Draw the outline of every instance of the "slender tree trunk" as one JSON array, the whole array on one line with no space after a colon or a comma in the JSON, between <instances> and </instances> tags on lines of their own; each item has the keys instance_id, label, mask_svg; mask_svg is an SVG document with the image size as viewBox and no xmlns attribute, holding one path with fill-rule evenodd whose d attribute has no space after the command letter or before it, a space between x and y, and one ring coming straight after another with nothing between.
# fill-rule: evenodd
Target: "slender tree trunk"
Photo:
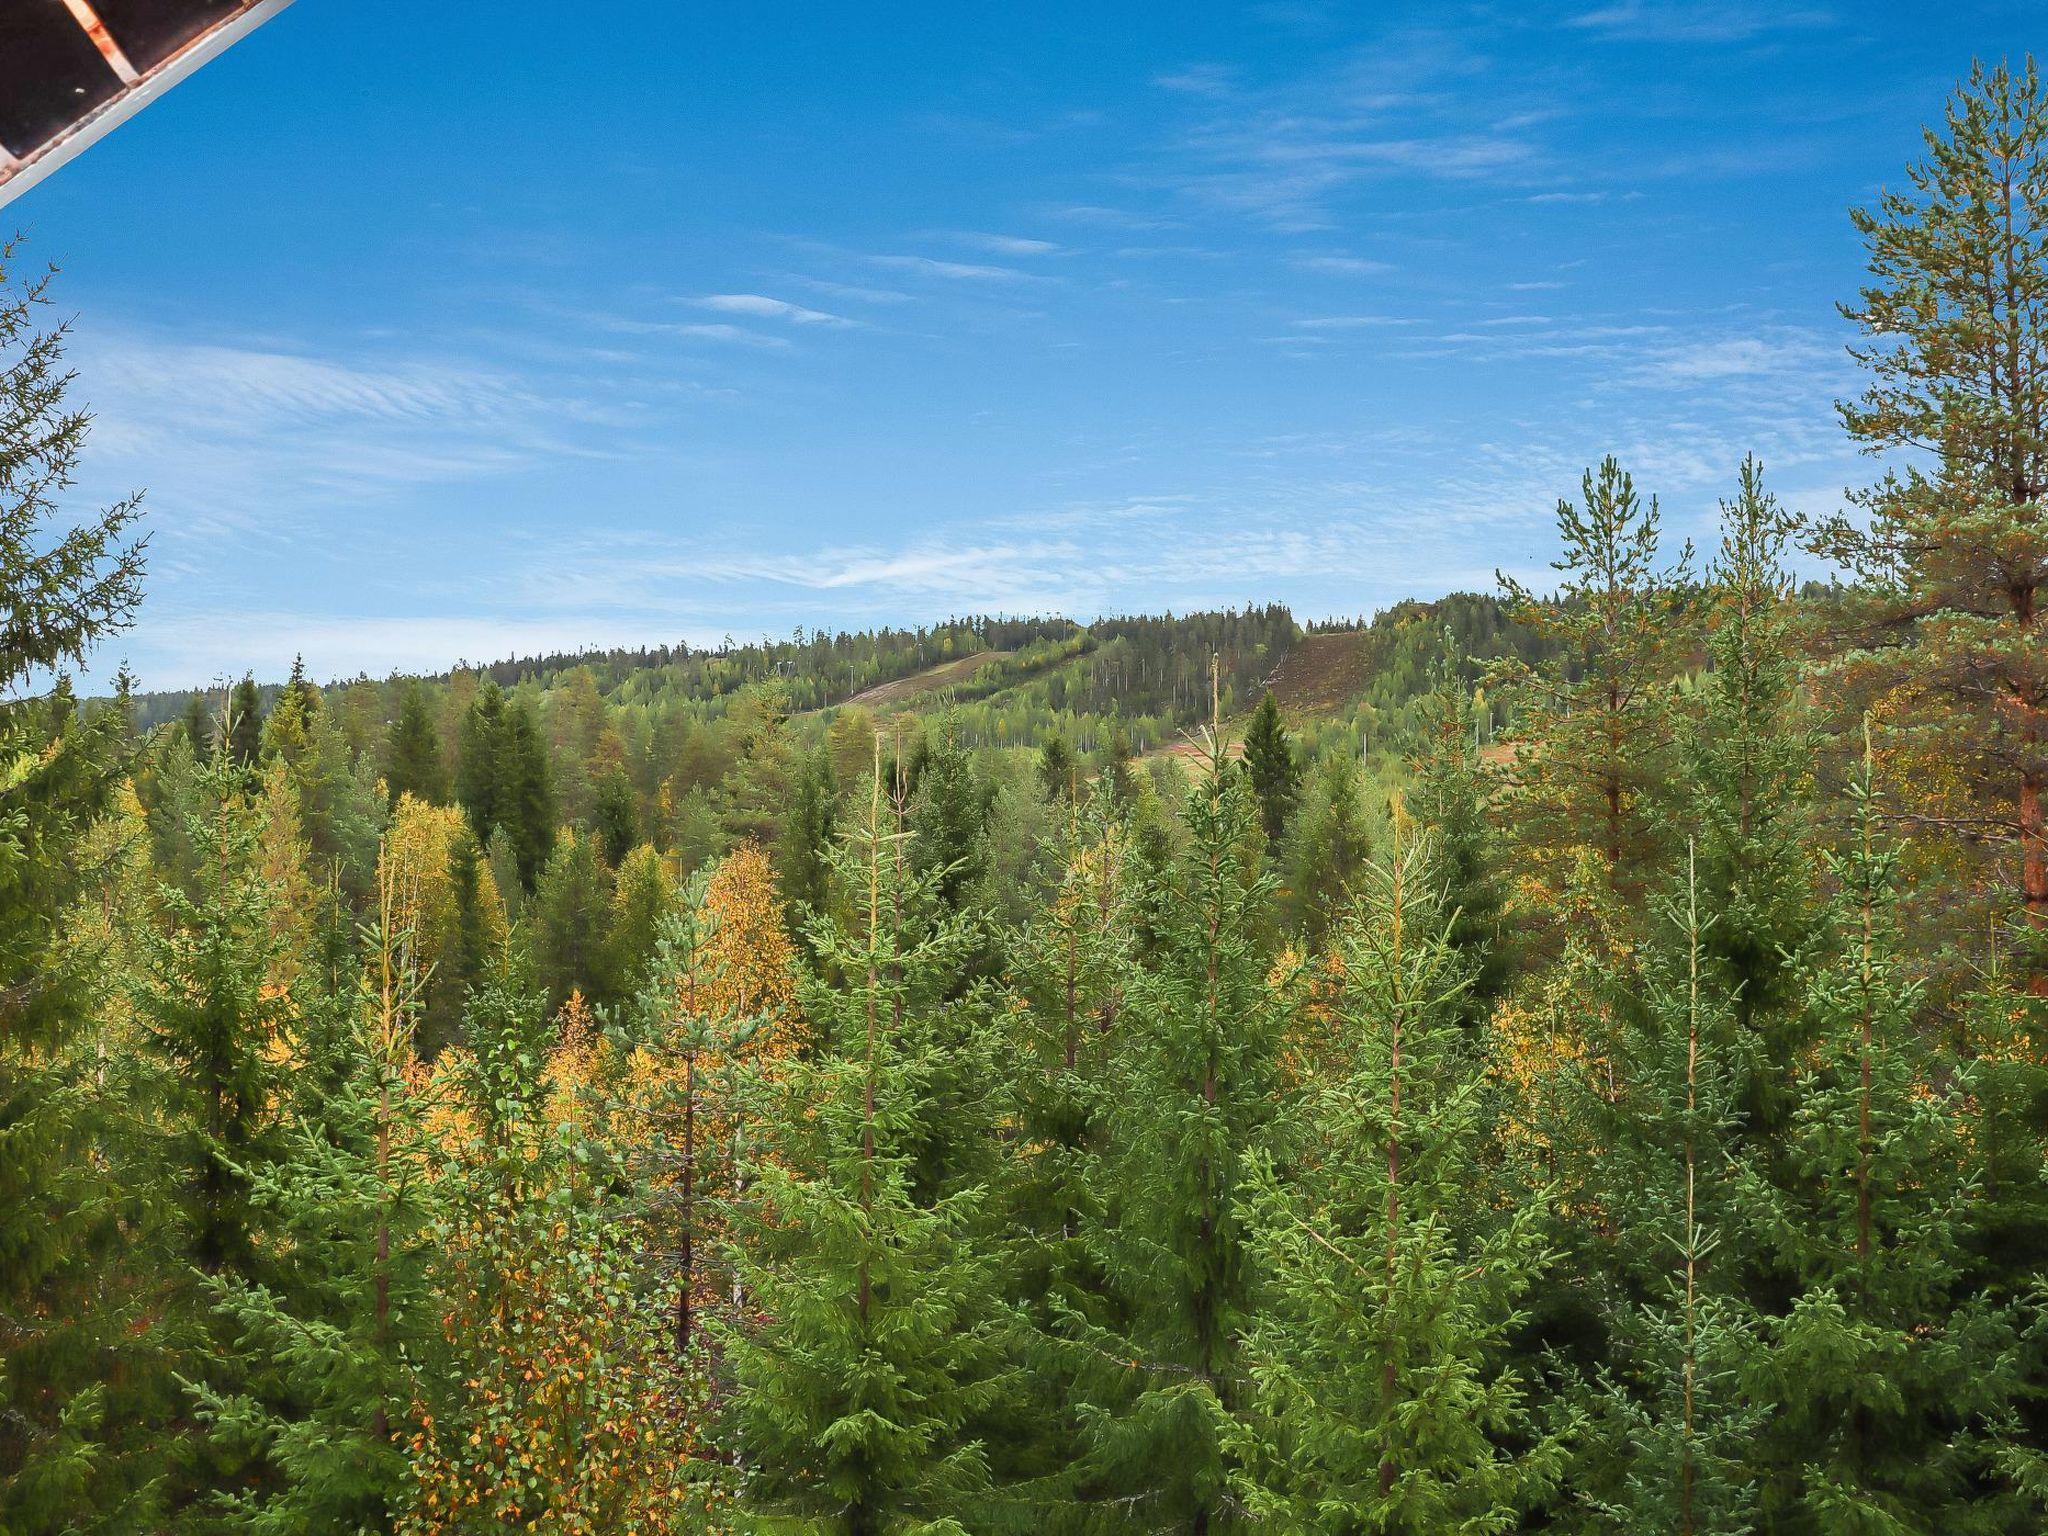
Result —
<instances>
[{"instance_id":1,"label":"slender tree trunk","mask_svg":"<svg viewBox=\"0 0 2048 1536\"><path fill-rule=\"evenodd\" d=\"M1391 914L1392 935L1391 980L1396 991L1390 1031L1389 1108L1387 1159L1388 1184L1385 1209L1384 1306L1390 1320L1382 1372L1382 1416L1388 1440L1379 1468L1379 1488L1383 1499L1392 1493L1397 1473L1391 1438L1391 1426L1398 1387L1395 1291L1397 1281L1398 1225L1400 1220L1402 1051L1406 985L1403 971L1405 875L1400 844L1402 814L1397 803L1393 819L1392 888Z\"/></svg>"},{"instance_id":2,"label":"slender tree trunk","mask_svg":"<svg viewBox=\"0 0 2048 1536\"><path fill-rule=\"evenodd\" d=\"M678 1260L679 1282L675 1330L675 1352L679 1363L686 1357L694 1329L693 1307L695 1276L694 1230L695 1226L695 1081L696 1049L685 1051L685 1075L682 1186L683 1217Z\"/></svg>"}]
</instances>

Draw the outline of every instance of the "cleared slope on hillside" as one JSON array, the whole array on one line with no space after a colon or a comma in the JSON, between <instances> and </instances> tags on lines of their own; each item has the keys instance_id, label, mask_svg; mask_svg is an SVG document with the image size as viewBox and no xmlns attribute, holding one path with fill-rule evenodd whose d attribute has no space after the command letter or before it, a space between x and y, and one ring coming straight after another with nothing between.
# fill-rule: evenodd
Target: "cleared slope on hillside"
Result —
<instances>
[{"instance_id":1,"label":"cleared slope on hillside","mask_svg":"<svg viewBox=\"0 0 2048 1536\"><path fill-rule=\"evenodd\" d=\"M984 665L1004 659L1014 653L1008 651L988 650L942 663L918 673L874 686L855 695L845 703L871 709L901 707L912 703L920 698L965 683Z\"/></svg>"}]
</instances>

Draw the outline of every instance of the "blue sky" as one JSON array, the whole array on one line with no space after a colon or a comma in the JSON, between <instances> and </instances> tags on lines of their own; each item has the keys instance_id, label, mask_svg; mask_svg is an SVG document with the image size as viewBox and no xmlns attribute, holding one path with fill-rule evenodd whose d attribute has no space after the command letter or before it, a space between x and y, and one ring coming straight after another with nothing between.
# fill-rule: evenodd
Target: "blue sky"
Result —
<instances>
[{"instance_id":1,"label":"blue sky","mask_svg":"<svg viewBox=\"0 0 2048 1536\"><path fill-rule=\"evenodd\" d=\"M475 33L399 0L304 0L8 210L78 316L74 358L98 421L81 495L147 488L154 547L148 604L121 654L156 688L285 669L297 651L322 678L560 648L924 621L966 611L1098 613L1284 600L1311 618L1543 571L1555 501L1602 452L1619 453L1680 535L1704 536L1741 454L1754 449L1787 501L1820 510L1869 473L1836 427L1832 401L1855 386L1834 301L1852 295L1861 263L1844 211L1899 173L1969 57L2024 50L2028 6L1585 1L1560 5L853 5L594 7L599 29L564 35L554 18L583 8L502 1Z\"/></svg>"}]
</instances>

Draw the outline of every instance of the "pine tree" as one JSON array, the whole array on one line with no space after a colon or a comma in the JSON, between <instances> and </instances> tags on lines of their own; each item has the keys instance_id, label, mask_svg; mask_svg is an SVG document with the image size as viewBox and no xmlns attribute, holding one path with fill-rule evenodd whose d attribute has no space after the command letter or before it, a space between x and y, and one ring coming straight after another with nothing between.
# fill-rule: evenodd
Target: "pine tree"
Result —
<instances>
[{"instance_id":1,"label":"pine tree","mask_svg":"<svg viewBox=\"0 0 2048 1536\"><path fill-rule=\"evenodd\" d=\"M408 793L427 803L447 804L449 785L438 729L419 680L411 678L404 686L398 715L389 728L385 750L385 777L388 801L394 808L401 795Z\"/></svg>"},{"instance_id":2,"label":"pine tree","mask_svg":"<svg viewBox=\"0 0 2048 1536\"><path fill-rule=\"evenodd\" d=\"M1526 1295L1546 1264L1533 1205L1504 1210L1486 1153L1490 1114L1484 1071L1456 1003L1469 981L1435 893L1423 883L1430 863L1396 815L1391 853L1367 869L1359 905L1342 926L1343 984L1336 1010L1341 1065L1302 1086L1284 1118L1284 1161L1267 1152L1254 1159L1243 1202L1251 1260L1262 1279L1263 1306L1251 1320L1246 1346L1254 1387L1233 1441L1244 1463L1236 1479L1254 1526L1314 1533L1504 1531L1556 1481L1561 1456L1534 1426L1526 1374L1508 1361Z\"/></svg>"},{"instance_id":3,"label":"pine tree","mask_svg":"<svg viewBox=\"0 0 2048 1536\"><path fill-rule=\"evenodd\" d=\"M1579 848L1594 851L1618 895L1635 901L1666 862L1668 839L1657 813L1672 776L1669 694L1681 635L1676 622L1688 585L1689 548L1669 569L1659 565L1660 519L1656 502L1642 503L1631 479L1611 456L1583 476L1582 505L1560 500L1556 516L1564 553L1552 565L1563 576L1555 593L1541 598L1507 576L1499 578L1514 619L1537 636L1551 656L1536 666L1511 655L1492 669L1512 709L1514 827L1537 871L1555 891L1562 889Z\"/></svg>"},{"instance_id":4,"label":"pine tree","mask_svg":"<svg viewBox=\"0 0 2048 1536\"><path fill-rule=\"evenodd\" d=\"M1263 838L1248 777L1228 762L1219 729L1210 728L1206 774L1187 799L1188 848L1166 869L1149 905L1158 925L1150 965L1132 975L1124 1021L1125 1047L1110 1128L1118 1204L1094 1240L1128 1320L1098 1327L1074 1322L1080 1342L1096 1351L1099 1367L1082 1386L1086 1408L1083 1466L1084 1492L1116 1515L1119 1529L1214 1533L1235 1525L1227 1426L1240 1407L1244 1374L1241 1340L1253 1312L1241 1203L1249 1158L1268 1133L1278 1088L1282 999L1268 976L1270 958L1260 938L1272 885L1259 856Z\"/></svg>"},{"instance_id":5,"label":"pine tree","mask_svg":"<svg viewBox=\"0 0 2048 1536\"><path fill-rule=\"evenodd\" d=\"M810 938L826 977L804 989L804 1013L822 1036L821 1048L763 1082L760 1114L765 1146L750 1160L737 1265L755 1314L721 1328L738 1388L737 1430L752 1467L749 1500L786 1529L863 1535L905 1530L961 1533L978 1528L991 1493L987 1450L975 1428L1004 1387L1005 1314L989 1252L990 1190L969 1183L923 1195L917 1187L934 1079L942 1070L931 1011L966 943L965 931L937 900L934 878L896 857L896 838L884 814L879 765L864 820L840 853L836 912L815 917Z\"/></svg>"},{"instance_id":6,"label":"pine tree","mask_svg":"<svg viewBox=\"0 0 2048 1536\"><path fill-rule=\"evenodd\" d=\"M89 976L60 951L60 913L88 891L81 841L108 805L121 765L119 744L107 721L56 708L48 672L81 664L100 640L126 626L138 600L143 552L133 536L137 502L82 515L57 505L79 465L89 419L68 397L64 327L40 328L49 279L6 282L18 246L0 248L0 688L0 774L10 788L0 809L0 1528L30 1536L81 1528L88 1520L119 1530L140 1470L128 1451L137 1407L128 1390L128 1268L110 1109L99 1090L96 1026L87 1008Z\"/></svg>"},{"instance_id":7,"label":"pine tree","mask_svg":"<svg viewBox=\"0 0 2048 1536\"><path fill-rule=\"evenodd\" d=\"M1845 618L1860 643L1831 668L1848 704L1861 705L1888 692L1887 744L1963 783L1954 800L1920 796L1920 823L1971 840L1990 839L2006 856L1998 877L2033 928L2048 927L2048 675L2043 669L2043 582L2048 579L2048 365L2048 322L2038 297L2048 280L2048 96L2031 59L2019 70L1974 64L1968 83L1950 98L1942 126L1925 130L1927 157L1907 167L1908 188L1852 214L1868 253L1871 281L1846 312L1868 339L1855 353L1871 376L1862 398L1840 407L1846 428L1868 449L1930 452L1936 463L1888 474L1860 497L1868 519L1832 518L1821 524L1815 545L1856 577ZM2021 959L2031 985L2048 989L2048 954Z\"/></svg>"},{"instance_id":8,"label":"pine tree","mask_svg":"<svg viewBox=\"0 0 2048 1536\"><path fill-rule=\"evenodd\" d=\"M1263 695L1245 732L1243 765L1252 783L1266 837L1277 846L1299 795L1302 775L1273 695L1269 691Z\"/></svg>"}]
</instances>

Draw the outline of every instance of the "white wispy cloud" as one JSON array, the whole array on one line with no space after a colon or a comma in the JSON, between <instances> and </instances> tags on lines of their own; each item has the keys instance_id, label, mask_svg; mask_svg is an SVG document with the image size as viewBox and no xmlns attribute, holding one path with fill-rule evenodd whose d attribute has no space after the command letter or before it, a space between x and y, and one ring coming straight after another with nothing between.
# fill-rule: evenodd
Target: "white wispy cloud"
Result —
<instances>
[{"instance_id":1,"label":"white wispy cloud","mask_svg":"<svg viewBox=\"0 0 2048 1536\"><path fill-rule=\"evenodd\" d=\"M1396 327L1413 327L1422 323L1418 317L1405 317L1374 314L1352 314L1298 318L1289 323L1296 328L1312 331L1332 331Z\"/></svg>"},{"instance_id":2,"label":"white wispy cloud","mask_svg":"<svg viewBox=\"0 0 2048 1536\"><path fill-rule=\"evenodd\" d=\"M304 519L340 508L359 508L440 487L500 479L556 462L610 458L627 452L648 411L615 384L608 391L563 370L523 372L452 357L374 349L327 353L271 341L239 343L98 322L75 332L73 357L94 413L82 489L103 498L144 486L163 570L174 570L181 546L200 547L215 541L290 540Z\"/></svg>"},{"instance_id":3,"label":"white wispy cloud","mask_svg":"<svg viewBox=\"0 0 2048 1536\"><path fill-rule=\"evenodd\" d=\"M845 317L769 296L751 293L722 293L702 296L692 302L700 307L718 312L784 320L794 324L845 327L858 323Z\"/></svg>"},{"instance_id":4,"label":"white wispy cloud","mask_svg":"<svg viewBox=\"0 0 2048 1536\"><path fill-rule=\"evenodd\" d=\"M1153 84L1165 90L1200 96L1220 96L1229 94L1234 87L1236 72L1230 66L1214 63L1199 63L1154 76Z\"/></svg>"},{"instance_id":5,"label":"white wispy cloud","mask_svg":"<svg viewBox=\"0 0 2048 1536\"><path fill-rule=\"evenodd\" d=\"M959 231L949 237L961 244L1000 255L1021 256L1044 255L1058 252L1063 248L1056 242L1038 238L974 231Z\"/></svg>"},{"instance_id":6,"label":"white wispy cloud","mask_svg":"<svg viewBox=\"0 0 2048 1536\"><path fill-rule=\"evenodd\" d=\"M1348 275L1371 275L1394 270L1393 264L1381 260L1340 253L1298 253L1288 257L1289 265L1302 270Z\"/></svg>"},{"instance_id":7,"label":"white wispy cloud","mask_svg":"<svg viewBox=\"0 0 2048 1536\"><path fill-rule=\"evenodd\" d=\"M1372 45L1269 86L1190 98L1195 118L1140 175L1210 210L1248 217L1282 231L1337 228L1339 207L1372 183L1402 176L1437 181L1528 180L1547 163L1539 133L1557 114L1559 104L1505 78L1491 85L1486 111L1475 112L1470 85L1493 69L1492 61L1457 29L1421 27L1389 34Z\"/></svg>"},{"instance_id":8,"label":"white wispy cloud","mask_svg":"<svg viewBox=\"0 0 2048 1536\"><path fill-rule=\"evenodd\" d=\"M682 323L652 323L642 328L648 332L766 349L786 349L792 344L784 337L769 335L725 322L686 322Z\"/></svg>"},{"instance_id":9,"label":"white wispy cloud","mask_svg":"<svg viewBox=\"0 0 2048 1536\"><path fill-rule=\"evenodd\" d=\"M959 262L919 255L883 253L870 255L866 259L873 265L922 275L947 279L980 282L1026 282L1034 280L1034 275L1015 268L997 265Z\"/></svg>"},{"instance_id":10,"label":"white wispy cloud","mask_svg":"<svg viewBox=\"0 0 2048 1536\"><path fill-rule=\"evenodd\" d=\"M1810 7L1715 3L1708 0L1621 0L1568 17L1565 26L1613 39L1654 42L1743 43L1773 32L1826 28L1838 24L1838 17L1829 10Z\"/></svg>"}]
</instances>

